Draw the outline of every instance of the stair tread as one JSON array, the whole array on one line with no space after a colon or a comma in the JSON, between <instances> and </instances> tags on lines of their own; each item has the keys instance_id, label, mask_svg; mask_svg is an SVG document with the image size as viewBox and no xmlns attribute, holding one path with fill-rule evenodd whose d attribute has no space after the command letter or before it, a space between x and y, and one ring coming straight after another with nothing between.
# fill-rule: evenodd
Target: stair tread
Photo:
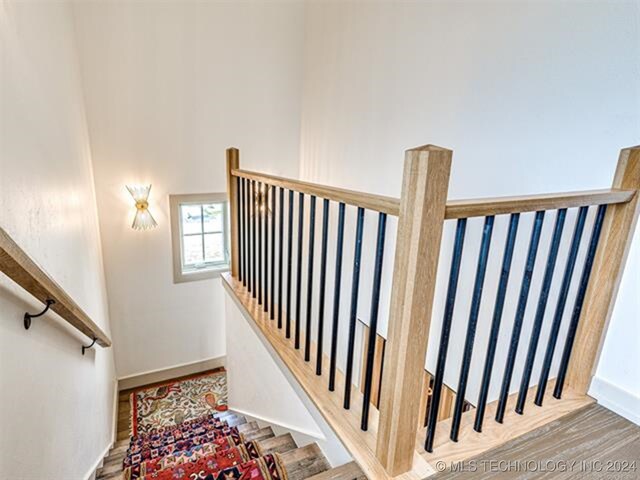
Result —
<instances>
[{"instance_id":1,"label":"stair tread","mask_svg":"<svg viewBox=\"0 0 640 480\"><path fill-rule=\"evenodd\" d=\"M122 472L122 464L120 464L116 462L116 463L105 464L105 465L97 470L97 475L98 477L107 475L116 472Z\"/></svg>"},{"instance_id":2,"label":"stair tread","mask_svg":"<svg viewBox=\"0 0 640 480\"><path fill-rule=\"evenodd\" d=\"M243 433L241 434L247 433L251 431L257 430L260 428L256 421L251 421L238 426L237 425L238 432Z\"/></svg>"},{"instance_id":3,"label":"stair tread","mask_svg":"<svg viewBox=\"0 0 640 480\"><path fill-rule=\"evenodd\" d=\"M331 468L324 455L317 444L313 443L303 447L280 454L279 457L287 473L287 480L303 480L328 470Z\"/></svg>"},{"instance_id":4,"label":"stair tread","mask_svg":"<svg viewBox=\"0 0 640 480\"><path fill-rule=\"evenodd\" d=\"M114 472L107 474L102 475L98 475L96 476L96 480L119 480L123 478L123 473L124 472L120 471L118 472Z\"/></svg>"},{"instance_id":5,"label":"stair tread","mask_svg":"<svg viewBox=\"0 0 640 480\"><path fill-rule=\"evenodd\" d=\"M260 451L264 455L278 453L283 453L298 448L295 441L290 433L285 434L257 441Z\"/></svg>"},{"instance_id":6,"label":"stair tread","mask_svg":"<svg viewBox=\"0 0 640 480\"><path fill-rule=\"evenodd\" d=\"M356 462L351 462L341 466L330 469L308 478L308 480L367 480L367 478Z\"/></svg>"},{"instance_id":7,"label":"stair tread","mask_svg":"<svg viewBox=\"0 0 640 480\"><path fill-rule=\"evenodd\" d=\"M275 437L272 427L265 427L254 430L251 430L247 432L244 432L241 434L244 441L246 442L251 441L255 441Z\"/></svg>"}]
</instances>

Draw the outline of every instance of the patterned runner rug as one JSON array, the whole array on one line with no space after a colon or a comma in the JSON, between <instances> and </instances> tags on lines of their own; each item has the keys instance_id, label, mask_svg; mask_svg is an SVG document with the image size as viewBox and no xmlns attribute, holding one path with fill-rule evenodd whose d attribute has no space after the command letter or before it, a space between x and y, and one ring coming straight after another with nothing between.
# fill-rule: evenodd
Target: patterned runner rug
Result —
<instances>
[{"instance_id":1,"label":"patterned runner rug","mask_svg":"<svg viewBox=\"0 0 640 480\"><path fill-rule=\"evenodd\" d=\"M131 395L131 431L132 435L146 434L155 429L175 425L213 413L227 410L227 392L226 371L222 370L197 375L184 379L152 387L135 390Z\"/></svg>"}]
</instances>

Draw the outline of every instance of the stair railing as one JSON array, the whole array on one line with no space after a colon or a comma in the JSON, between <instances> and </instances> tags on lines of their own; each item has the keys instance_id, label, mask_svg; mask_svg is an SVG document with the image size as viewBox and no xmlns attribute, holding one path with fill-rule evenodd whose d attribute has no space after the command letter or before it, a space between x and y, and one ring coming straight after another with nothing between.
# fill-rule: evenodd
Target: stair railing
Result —
<instances>
[{"instance_id":1,"label":"stair railing","mask_svg":"<svg viewBox=\"0 0 640 480\"><path fill-rule=\"evenodd\" d=\"M103 347L111 347L111 341L105 333L84 311L61 286L56 283L9 235L6 231L0 228L0 270L24 289L45 305L44 309L41 313L35 314L26 313L24 317L24 325L27 330L31 327L32 319L39 317L44 314L50 309L56 313L63 319L85 335L92 341L89 346L83 346L82 350L83 356L86 349L91 347L96 343Z\"/></svg>"},{"instance_id":2,"label":"stair railing","mask_svg":"<svg viewBox=\"0 0 640 480\"><path fill-rule=\"evenodd\" d=\"M529 396L539 408L547 397L546 386L553 384L553 396L557 399L569 388L575 409L588 401L586 394L611 312L640 207L640 146L622 150L612 188L603 190L447 202L452 151L429 145L406 151L400 200L240 170L238 149L227 150L227 172L231 220L232 267L225 285L236 296L370 478L420 478L431 471L423 465L452 452L469 422L480 433L489 411L498 423L505 421L505 410L522 415ZM457 290L468 218L485 217L482 234L458 381L451 394L443 384L456 297L467 293ZM466 396L494 222L496 215L510 216L478 401L470 410ZM507 361L503 371L500 398L488 405L487 393L495 361L495 351L509 279L514 248L521 213L535 212ZM378 218L373 275L370 310L359 389L354 363L365 209L374 211ZM457 224L434 377L425 376L426 355L431 325L443 227L447 220ZM387 216L398 216L398 222L387 339L381 356L377 328ZM530 338L520 336L544 219L550 209L557 212ZM567 210L578 209L548 342L540 346L540 334L554 276ZM341 303L345 300L340 283L349 266L342 265L343 248L354 248L344 373L337 365ZM330 203L337 203L338 215L335 227L335 245L332 311L325 313ZM574 271L580 274L564 347L555 348ZM518 394L509 396L518 345L528 345ZM319 285L314 285L317 198L322 199ZM346 207L356 209L355 245L344 245ZM509 436L502 432L498 438L446 458L463 458ZM544 352L542 371L535 386L530 388L536 353ZM562 350L557 378L549 379L555 350ZM568 412L568 407L541 416L543 423ZM427 415L427 423L424 447L416 439ZM452 404L443 417L441 402L443 390ZM585 226L590 209L595 220L586 240ZM323 346L324 329L332 331L330 345ZM576 266L580 247L586 254L582 266ZM540 425L529 419L526 429ZM306 278L306 292L302 291L303 271ZM302 261L306 241L307 261ZM316 331L312 330L312 317L316 319ZM449 429L449 440L440 432Z\"/></svg>"}]
</instances>

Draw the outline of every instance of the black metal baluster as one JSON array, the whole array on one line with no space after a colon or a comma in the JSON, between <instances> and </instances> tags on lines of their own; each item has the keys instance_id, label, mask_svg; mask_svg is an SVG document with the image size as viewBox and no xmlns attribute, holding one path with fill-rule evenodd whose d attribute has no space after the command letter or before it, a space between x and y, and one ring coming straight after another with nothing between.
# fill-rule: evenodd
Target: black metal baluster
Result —
<instances>
[{"instance_id":1,"label":"black metal baluster","mask_svg":"<svg viewBox=\"0 0 640 480\"><path fill-rule=\"evenodd\" d=\"M493 365L495 357L496 349L508 282L517 232L520 214L518 213L510 215L510 222L506 241L501 270L501 274L499 282L487 350L479 398L477 406L474 428L477 432L481 432Z\"/></svg>"},{"instance_id":2,"label":"black metal baluster","mask_svg":"<svg viewBox=\"0 0 640 480\"><path fill-rule=\"evenodd\" d=\"M345 214L345 203L339 203L339 208L337 232L336 251L336 259L334 287L333 314L331 348L330 354L329 391L335 391L335 378L337 355L337 345L339 322L339 312L341 288L342 259L343 253L344 228Z\"/></svg>"},{"instance_id":3,"label":"black metal baluster","mask_svg":"<svg viewBox=\"0 0 640 480\"><path fill-rule=\"evenodd\" d=\"M522 414L523 412L535 358L545 312L554 272L565 220L566 216L566 209L560 209L557 213L553 236L542 285L528 350L515 410L518 414Z\"/></svg>"},{"instance_id":4,"label":"black metal baluster","mask_svg":"<svg viewBox=\"0 0 640 480\"><path fill-rule=\"evenodd\" d=\"M554 317L546 350L535 399L535 405L542 406L544 396L558 335L560 328L571 281L584 228L588 207L585 206L580 208L576 222L573 236L562 282Z\"/></svg>"},{"instance_id":5,"label":"black metal baluster","mask_svg":"<svg viewBox=\"0 0 640 480\"><path fill-rule=\"evenodd\" d=\"M351 397L353 366L355 339L355 334L357 319L357 310L360 274L362 242L364 223L364 208L358 207L355 247L352 285L351 302L347 358L346 371L345 375L344 408L349 410Z\"/></svg>"},{"instance_id":6,"label":"black metal baluster","mask_svg":"<svg viewBox=\"0 0 640 480\"><path fill-rule=\"evenodd\" d=\"M278 329L282 328L282 300L283 294L282 290L283 280L283 256L284 234L284 188L280 187L279 190L279 244L278 267Z\"/></svg>"},{"instance_id":7,"label":"black metal baluster","mask_svg":"<svg viewBox=\"0 0 640 480\"><path fill-rule=\"evenodd\" d=\"M287 294L285 314L286 318L286 338L291 338L291 298L292 264L292 250L293 242L292 238L293 234L293 208L294 193L291 189L289 192L289 200L288 205L289 209L288 222L288 234L287 265Z\"/></svg>"},{"instance_id":8,"label":"black metal baluster","mask_svg":"<svg viewBox=\"0 0 640 480\"><path fill-rule=\"evenodd\" d=\"M582 273L569 327L554 390L554 397L560 399L561 397L567 372L568 366L583 305L599 241L603 223L606 213L607 205L600 205L598 209Z\"/></svg>"},{"instance_id":9,"label":"black metal baluster","mask_svg":"<svg viewBox=\"0 0 640 480\"><path fill-rule=\"evenodd\" d=\"M368 429L368 424L373 376L373 366L375 353L380 292L382 273L387 214L383 213L379 213L377 241L372 294L368 344L363 399L363 404L361 424L361 429L365 431Z\"/></svg>"},{"instance_id":10,"label":"black metal baluster","mask_svg":"<svg viewBox=\"0 0 640 480\"><path fill-rule=\"evenodd\" d=\"M270 299L271 308L270 315L270 319L274 321L275 315L275 305L274 301L275 297L275 270L276 268L275 259L276 225L276 187L272 187L272 206L270 214L271 214L271 269L270 284L271 282Z\"/></svg>"},{"instance_id":11,"label":"black metal baluster","mask_svg":"<svg viewBox=\"0 0 640 480\"><path fill-rule=\"evenodd\" d=\"M243 256L242 255L242 236L241 213L241 181L240 177L235 177L236 185L236 192L237 226L237 243L238 267L238 281L242 281L243 278L242 271Z\"/></svg>"},{"instance_id":12,"label":"black metal baluster","mask_svg":"<svg viewBox=\"0 0 640 480\"><path fill-rule=\"evenodd\" d=\"M465 398L466 390L476 331L479 312L481 303L483 287L491 241L495 216L486 216L483 231L482 241L480 249L468 324L464 347L464 351L453 415L450 437L452 441L457 442Z\"/></svg>"},{"instance_id":13,"label":"black metal baluster","mask_svg":"<svg viewBox=\"0 0 640 480\"><path fill-rule=\"evenodd\" d=\"M263 199L262 190L262 185L259 181L257 185L257 194L256 198L257 206L256 208L257 212L257 235L258 239L257 250L257 288L258 305L262 305L262 293L263 289L262 278L262 223L263 219L262 204Z\"/></svg>"},{"instance_id":14,"label":"black metal baluster","mask_svg":"<svg viewBox=\"0 0 640 480\"><path fill-rule=\"evenodd\" d=\"M263 205L262 209L264 224L264 311L269 313L269 239L269 188L270 188L268 184L264 184L264 188Z\"/></svg>"},{"instance_id":15,"label":"black metal baluster","mask_svg":"<svg viewBox=\"0 0 640 480\"><path fill-rule=\"evenodd\" d=\"M243 264L243 286L246 287L247 285L247 278L249 270L248 267L249 258L248 255L248 222L247 207L248 209L247 200L247 180L244 178L242 178L242 197L243 201L242 206L243 239L243 255L244 259Z\"/></svg>"},{"instance_id":16,"label":"black metal baluster","mask_svg":"<svg viewBox=\"0 0 640 480\"><path fill-rule=\"evenodd\" d=\"M428 416L427 433L425 443L425 449L428 453L433 451L433 445L442 389L453 314L460 270L467 220L465 217L457 221L456 232L451 264L441 335L439 345L437 361Z\"/></svg>"},{"instance_id":17,"label":"black metal baluster","mask_svg":"<svg viewBox=\"0 0 640 480\"><path fill-rule=\"evenodd\" d=\"M318 330L317 341L316 375L321 375L322 371L323 345L323 334L325 299L326 271L326 264L328 240L328 230L329 210L330 204L328 199L324 199L323 202L322 236L320 281L319 290Z\"/></svg>"},{"instance_id":18,"label":"black metal baluster","mask_svg":"<svg viewBox=\"0 0 640 480\"><path fill-rule=\"evenodd\" d=\"M497 422L502 423L510 388L520 336L532 278L539 244L541 231L545 215L545 211L537 211L535 217L534 224L532 230L522 282L519 297L510 343L497 409L495 418Z\"/></svg>"},{"instance_id":19,"label":"black metal baluster","mask_svg":"<svg viewBox=\"0 0 640 480\"><path fill-rule=\"evenodd\" d=\"M310 212L309 235L308 258L308 270L307 293L306 325L305 332L305 350L304 355L305 361L310 361L311 327L312 329L312 309L313 287L314 254L315 230L316 197L311 195L310 200Z\"/></svg>"},{"instance_id":20,"label":"black metal baluster","mask_svg":"<svg viewBox=\"0 0 640 480\"><path fill-rule=\"evenodd\" d=\"M256 231L256 198L255 200L256 192L256 182L252 180L251 197L252 223L252 274L251 278L252 292L252 297L256 299Z\"/></svg>"},{"instance_id":21,"label":"black metal baluster","mask_svg":"<svg viewBox=\"0 0 640 480\"><path fill-rule=\"evenodd\" d=\"M302 276L302 260L303 238L304 208L304 194L299 191L298 231L297 254L296 303L296 312L295 325L296 329L295 333L294 342L295 349L300 349L301 313L301 298Z\"/></svg>"}]
</instances>

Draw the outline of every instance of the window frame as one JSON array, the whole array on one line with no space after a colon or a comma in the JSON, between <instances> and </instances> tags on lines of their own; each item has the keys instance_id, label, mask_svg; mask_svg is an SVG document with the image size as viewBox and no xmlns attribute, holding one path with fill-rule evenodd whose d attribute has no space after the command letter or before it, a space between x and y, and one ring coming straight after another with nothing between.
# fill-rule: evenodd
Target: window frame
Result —
<instances>
[{"instance_id":1,"label":"window frame","mask_svg":"<svg viewBox=\"0 0 640 480\"><path fill-rule=\"evenodd\" d=\"M219 277L223 273L230 270L230 232L229 205L226 192L220 193L188 194L169 194L173 263L173 282L176 284ZM202 205L210 203L223 204L223 235L226 263L216 264L208 268L204 268L187 271L183 271L183 255L184 257L181 205ZM204 230L198 234L202 236L204 249Z\"/></svg>"}]
</instances>

